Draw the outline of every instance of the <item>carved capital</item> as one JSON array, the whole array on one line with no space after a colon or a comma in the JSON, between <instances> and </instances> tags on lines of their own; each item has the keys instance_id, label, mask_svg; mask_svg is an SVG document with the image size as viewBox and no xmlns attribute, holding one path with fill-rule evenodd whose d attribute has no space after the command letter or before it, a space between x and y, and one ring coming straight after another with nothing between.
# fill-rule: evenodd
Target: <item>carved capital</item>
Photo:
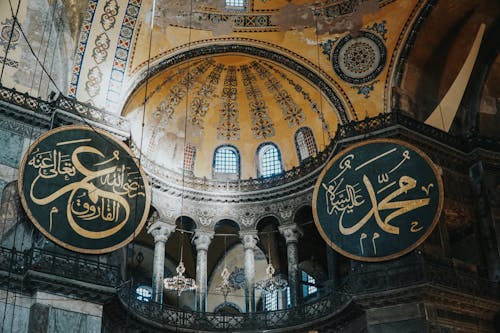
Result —
<instances>
[{"instance_id":1,"label":"carved capital","mask_svg":"<svg viewBox=\"0 0 500 333\"><path fill-rule=\"evenodd\" d=\"M213 239L214 233L213 231L208 231L196 229L195 232L193 239L193 242L195 246L197 251L203 250L207 251L212 239Z\"/></svg>"},{"instance_id":2,"label":"carved capital","mask_svg":"<svg viewBox=\"0 0 500 333\"><path fill-rule=\"evenodd\" d=\"M301 229L295 224L291 224L287 225L283 225L279 227L279 231L281 232L285 239L287 244L293 242L297 242L299 237L303 235L303 233Z\"/></svg>"},{"instance_id":3,"label":"carved capital","mask_svg":"<svg viewBox=\"0 0 500 333\"><path fill-rule=\"evenodd\" d=\"M257 231L252 231L250 232L246 232L240 233L240 237L242 241L243 245L245 249L255 249L259 238L258 239Z\"/></svg>"},{"instance_id":4,"label":"carved capital","mask_svg":"<svg viewBox=\"0 0 500 333\"><path fill-rule=\"evenodd\" d=\"M150 225L148 229L148 233L152 235L154 239L155 243L158 242L166 242L168 239L171 233L175 231L176 227L175 225L166 223L166 222L161 221L157 221Z\"/></svg>"}]
</instances>

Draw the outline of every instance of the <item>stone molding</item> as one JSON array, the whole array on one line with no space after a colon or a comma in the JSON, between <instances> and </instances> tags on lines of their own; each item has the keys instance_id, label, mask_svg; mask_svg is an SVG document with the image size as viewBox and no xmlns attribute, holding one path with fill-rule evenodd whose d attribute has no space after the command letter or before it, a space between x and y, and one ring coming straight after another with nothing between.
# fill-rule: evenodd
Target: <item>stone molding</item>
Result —
<instances>
[{"instance_id":1,"label":"stone molding","mask_svg":"<svg viewBox=\"0 0 500 333\"><path fill-rule=\"evenodd\" d=\"M208 252L208 248L212 240L214 235L214 231L209 231L196 229L194 234L193 241L197 251L203 250Z\"/></svg>"},{"instance_id":2,"label":"stone molding","mask_svg":"<svg viewBox=\"0 0 500 333\"><path fill-rule=\"evenodd\" d=\"M242 241L245 250L249 249L253 250L256 248L259 238L257 234L257 230L253 231L240 232L240 238Z\"/></svg>"},{"instance_id":3,"label":"stone molding","mask_svg":"<svg viewBox=\"0 0 500 333\"><path fill-rule=\"evenodd\" d=\"M280 232L284 237L286 241L287 244L294 242L298 242L299 237L303 235L303 231L295 224L289 224L287 225L283 225L278 228Z\"/></svg>"},{"instance_id":4,"label":"stone molding","mask_svg":"<svg viewBox=\"0 0 500 333\"><path fill-rule=\"evenodd\" d=\"M166 242L171 234L171 233L175 231L176 227L177 226L161 221L156 221L158 222L154 222L148 229L147 232L153 236L155 243L158 242Z\"/></svg>"}]
</instances>

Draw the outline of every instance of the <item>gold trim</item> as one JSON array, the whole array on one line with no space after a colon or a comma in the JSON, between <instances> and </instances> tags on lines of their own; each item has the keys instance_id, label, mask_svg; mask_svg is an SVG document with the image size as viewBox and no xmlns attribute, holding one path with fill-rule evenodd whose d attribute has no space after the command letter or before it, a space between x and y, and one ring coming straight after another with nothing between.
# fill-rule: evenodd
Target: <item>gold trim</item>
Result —
<instances>
[{"instance_id":1,"label":"gold trim","mask_svg":"<svg viewBox=\"0 0 500 333\"><path fill-rule=\"evenodd\" d=\"M351 259L367 262L381 262L397 258L410 252L423 243L433 231L439 221L443 206L444 200L444 189L442 179L439 170L429 157L420 149L402 140L386 138L380 138L378 139L373 139L355 144L339 152L324 168L318 177L317 181L314 188L312 203L313 218L317 229L321 236L328 245L341 254ZM320 223L317 211L317 199L318 193L322 180L334 163L344 156L350 151L362 146L374 143L382 143L387 142L404 146L413 150L421 156L428 164L434 173L438 184L439 198L438 208L432 223L425 233L413 244L406 249L390 255L382 257L362 257L345 251L333 243L322 228Z\"/></svg>"},{"instance_id":2,"label":"gold trim","mask_svg":"<svg viewBox=\"0 0 500 333\"><path fill-rule=\"evenodd\" d=\"M67 249L77 252L87 254L101 254L111 252L124 246L134 239L143 228L148 216L151 202L151 190L146 175L138 163L136 158L130 148L122 142L116 139L112 134L100 129L82 125L67 125L46 132L42 135L33 143L32 143L23 157L18 174L18 190L23 208L31 221L43 235L55 243ZM79 248L64 242L56 238L46 230L37 220L33 215L25 199L25 194L23 190L23 176L28 157L35 147L41 142L56 133L70 130L83 130L95 132L106 137L126 151L134 162L138 169L143 180L146 195L146 199L144 212L140 222L132 234L120 243L110 247L102 249L89 249Z\"/></svg>"}]
</instances>

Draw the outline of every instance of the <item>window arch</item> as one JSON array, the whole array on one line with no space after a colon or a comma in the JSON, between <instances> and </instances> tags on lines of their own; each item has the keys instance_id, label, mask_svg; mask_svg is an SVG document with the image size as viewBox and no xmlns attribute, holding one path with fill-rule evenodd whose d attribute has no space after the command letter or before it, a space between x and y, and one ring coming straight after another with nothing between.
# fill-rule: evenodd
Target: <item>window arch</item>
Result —
<instances>
[{"instance_id":1,"label":"window arch","mask_svg":"<svg viewBox=\"0 0 500 333\"><path fill-rule=\"evenodd\" d=\"M277 175L282 173L283 171L280 152L276 145L272 143L264 143L259 146L258 151L258 172L259 176L264 177L269 177Z\"/></svg>"},{"instance_id":2,"label":"window arch","mask_svg":"<svg viewBox=\"0 0 500 333\"><path fill-rule=\"evenodd\" d=\"M233 146L228 145L224 145L216 148L214 153L213 164L213 169L214 175L226 175L230 176L233 175L238 176L240 169L240 156L238 150Z\"/></svg>"},{"instance_id":3,"label":"window arch","mask_svg":"<svg viewBox=\"0 0 500 333\"><path fill-rule=\"evenodd\" d=\"M295 143L298 154L300 163L301 162L317 153L317 149L315 141L312 130L308 127L301 127L295 134Z\"/></svg>"}]
</instances>

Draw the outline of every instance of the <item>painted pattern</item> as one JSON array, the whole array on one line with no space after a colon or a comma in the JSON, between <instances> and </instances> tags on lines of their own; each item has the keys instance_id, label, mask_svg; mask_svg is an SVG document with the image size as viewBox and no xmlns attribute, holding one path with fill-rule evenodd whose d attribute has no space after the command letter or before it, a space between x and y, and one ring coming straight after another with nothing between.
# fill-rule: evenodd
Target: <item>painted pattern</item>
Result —
<instances>
[{"instance_id":1,"label":"painted pattern","mask_svg":"<svg viewBox=\"0 0 500 333\"><path fill-rule=\"evenodd\" d=\"M269 110L263 98L263 94L257 85L255 85L256 79L249 66L243 64L240 68L246 95L249 102L249 108L252 124L251 129L255 139L273 137L275 134L274 124L269 116Z\"/></svg>"},{"instance_id":2,"label":"painted pattern","mask_svg":"<svg viewBox=\"0 0 500 333\"><path fill-rule=\"evenodd\" d=\"M200 128L203 128L204 117L209 109L210 104L224 68L224 65L218 64L210 73L204 82L191 102L191 106L189 112L189 121L194 125Z\"/></svg>"},{"instance_id":3,"label":"painted pattern","mask_svg":"<svg viewBox=\"0 0 500 333\"><path fill-rule=\"evenodd\" d=\"M74 63L72 71L72 76L69 89L68 97L76 98L77 87L78 85L82 63L87 45L94 16L97 6L98 0L89 0L85 15L83 20L77 49L76 51Z\"/></svg>"},{"instance_id":4,"label":"painted pattern","mask_svg":"<svg viewBox=\"0 0 500 333\"><path fill-rule=\"evenodd\" d=\"M271 93L280 107L285 120L287 121L289 127L292 128L296 127L305 121L306 117L301 107L297 105L290 95L281 84L279 80L275 77L263 66L258 61L254 61L250 64L256 71L261 79L265 80L266 89Z\"/></svg>"},{"instance_id":5,"label":"painted pattern","mask_svg":"<svg viewBox=\"0 0 500 333\"><path fill-rule=\"evenodd\" d=\"M318 105L304 89L290 78L283 72L278 69L274 66L268 63L265 63L266 66L277 74L283 79L287 81L289 84L293 86L296 91L300 91L303 97L309 104L311 108L317 115L322 124L323 131L327 133L329 140L333 139L331 134L329 125L324 116L323 111Z\"/></svg>"},{"instance_id":6,"label":"painted pattern","mask_svg":"<svg viewBox=\"0 0 500 333\"><path fill-rule=\"evenodd\" d=\"M240 129L238 121L237 86L237 81L236 68L233 66L229 66L227 70L222 93L222 106L220 113L219 123L217 129L217 138L220 140L238 140L240 137Z\"/></svg>"},{"instance_id":7,"label":"painted pattern","mask_svg":"<svg viewBox=\"0 0 500 333\"><path fill-rule=\"evenodd\" d=\"M142 2L142 0L129 0L126 8L125 15L123 19L118 39L118 44L116 49L112 67L106 99L106 107L114 108L120 101L122 85L132 42L133 33L136 25Z\"/></svg>"},{"instance_id":8,"label":"painted pattern","mask_svg":"<svg viewBox=\"0 0 500 333\"><path fill-rule=\"evenodd\" d=\"M100 64L107 60L108 54L108 50L110 46L110 39L107 33L110 29L114 27L116 20L116 16L118 15L119 7L116 0L108 0L104 6L104 12L100 18L100 22L101 26L104 31L97 35L92 53L92 57L97 65L90 68L87 75L88 80L85 84L85 89L89 96L93 98L100 92L102 80L102 71L99 67ZM93 101L88 101L92 104Z\"/></svg>"},{"instance_id":9,"label":"painted pattern","mask_svg":"<svg viewBox=\"0 0 500 333\"><path fill-rule=\"evenodd\" d=\"M147 149L148 153L152 153L155 150L160 138L161 133L165 130L172 118L176 106L182 101L199 77L209 69L214 63L213 59L209 59L202 62L197 66L189 70L181 79L178 84L175 84L170 90L167 96L156 108L153 114L154 120L156 124L152 131L151 138Z\"/></svg>"}]
</instances>

